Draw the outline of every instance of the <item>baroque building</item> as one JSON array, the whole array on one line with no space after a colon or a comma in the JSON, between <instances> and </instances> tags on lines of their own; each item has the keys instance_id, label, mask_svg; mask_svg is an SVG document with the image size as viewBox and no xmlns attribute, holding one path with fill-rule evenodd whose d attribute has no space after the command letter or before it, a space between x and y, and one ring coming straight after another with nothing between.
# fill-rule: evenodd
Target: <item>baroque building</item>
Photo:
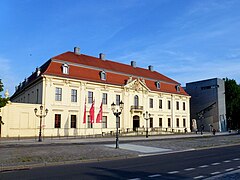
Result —
<instances>
[{"instance_id":1,"label":"baroque building","mask_svg":"<svg viewBox=\"0 0 240 180\"><path fill-rule=\"evenodd\" d=\"M48 115L42 120L43 136L73 136L112 133L116 128L116 118L111 109L111 104L114 102L118 107L121 101L124 102L123 110L119 120L119 128L121 133L132 131L143 130L148 127L150 131L158 130L160 131L183 132L186 130L190 131L190 97L184 90L179 83L153 70L153 65L145 69L136 66L136 62L132 61L130 65L120 63L106 60L105 55L101 53L98 58L86 55L80 53L80 48L75 47L73 52L69 51L51 58L21 83L16 87L16 91L11 98L11 103L1 109L2 123L2 137L6 136L38 136L39 120L34 113L34 108L39 108L40 105L48 109ZM152 115L147 122L144 118L143 115L146 111ZM95 121L101 111L101 120L97 122ZM89 110L94 106L94 112ZM93 112L93 120L90 115ZM20 108L14 108L10 108L15 106Z\"/></svg>"}]
</instances>

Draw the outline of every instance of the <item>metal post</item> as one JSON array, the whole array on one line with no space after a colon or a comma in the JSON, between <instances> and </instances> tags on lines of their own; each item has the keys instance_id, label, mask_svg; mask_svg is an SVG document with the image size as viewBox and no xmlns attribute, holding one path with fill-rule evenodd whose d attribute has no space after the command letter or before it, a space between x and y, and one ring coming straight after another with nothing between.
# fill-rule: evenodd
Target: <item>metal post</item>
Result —
<instances>
[{"instance_id":1,"label":"metal post","mask_svg":"<svg viewBox=\"0 0 240 180\"><path fill-rule=\"evenodd\" d=\"M146 118L146 138L148 138L148 118Z\"/></svg>"},{"instance_id":2,"label":"metal post","mask_svg":"<svg viewBox=\"0 0 240 180\"><path fill-rule=\"evenodd\" d=\"M40 127L39 134L39 138L38 142L42 142L41 132L42 122L42 116L40 116Z\"/></svg>"}]
</instances>

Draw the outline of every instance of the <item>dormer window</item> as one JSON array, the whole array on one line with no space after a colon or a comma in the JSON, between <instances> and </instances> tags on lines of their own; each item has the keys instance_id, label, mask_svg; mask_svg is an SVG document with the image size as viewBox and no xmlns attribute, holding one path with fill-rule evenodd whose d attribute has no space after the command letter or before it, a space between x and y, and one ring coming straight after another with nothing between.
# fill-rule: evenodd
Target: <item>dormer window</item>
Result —
<instances>
[{"instance_id":1,"label":"dormer window","mask_svg":"<svg viewBox=\"0 0 240 180\"><path fill-rule=\"evenodd\" d=\"M100 74L101 81L102 80L106 80L106 72L105 71L101 71Z\"/></svg>"},{"instance_id":2,"label":"dormer window","mask_svg":"<svg viewBox=\"0 0 240 180\"><path fill-rule=\"evenodd\" d=\"M69 68L68 63L67 65L66 63L62 65L62 70L63 74L69 74Z\"/></svg>"},{"instance_id":3,"label":"dormer window","mask_svg":"<svg viewBox=\"0 0 240 180\"><path fill-rule=\"evenodd\" d=\"M180 85L176 85L176 88L177 92L180 92Z\"/></svg>"},{"instance_id":4,"label":"dormer window","mask_svg":"<svg viewBox=\"0 0 240 180\"><path fill-rule=\"evenodd\" d=\"M160 82L158 81L154 84L156 84L156 88L159 89L160 89Z\"/></svg>"}]
</instances>

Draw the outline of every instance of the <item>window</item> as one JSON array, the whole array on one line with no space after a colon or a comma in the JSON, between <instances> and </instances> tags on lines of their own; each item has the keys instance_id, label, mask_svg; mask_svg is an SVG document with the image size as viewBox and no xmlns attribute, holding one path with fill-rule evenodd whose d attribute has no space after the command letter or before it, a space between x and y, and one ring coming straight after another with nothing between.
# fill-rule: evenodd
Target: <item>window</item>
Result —
<instances>
[{"instance_id":1,"label":"window","mask_svg":"<svg viewBox=\"0 0 240 180\"><path fill-rule=\"evenodd\" d=\"M103 104L107 104L107 93L103 93L102 96L102 102Z\"/></svg>"},{"instance_id":2,"label":"window","mask_svg":"<svg viewBox=\"0 0 240 180\"><path fill-rule=\"evenodd\" d=\"M149 108L153 108L153 99L151 97L149 100Z\"/></svg>"},{"instance_id":3,"label":"window","mask_svg":"<svg viewBox=\"0 0 240 180\"><path fill-rule=\"evenodd\" d=\"M71 102L77 102L77 90L73 89L71 89Z\"/></svg>"},{"instance_id":4,"label":"window","mask_svg":"<svg viewBox=\"0 0 240 180\"><path fill-rule=\"evenodd\" d=\"M159 127L162 127L162 118L159 118Z\"/></svg>"},{"instance_id":5,"label":"window","mask_svg":"<svg viewBox=\"0 0 240 180\"><path fill-rule=\"evenodd\" d=\"M116 95L116 105L120 105L120 95Z\"/></svg>"},{"instance_id":6,"label":"window","mask_svg":"<svg viewBox=\"0 0 240 180\"><path fill-rule=\"evenodd\" d=\"M90 115L88 115L87 123L88 121L87 126L87 128L93 128L93 124L92 124L90 119Z\"/></svg>"},{"instance_id":7,"label":"window","mask_svg":"<svg viewBox=\"0 0 240 180\"><path fill-rule=\"evenodd\" d=\"M159 103L159 109L162 109L162 100L160 98Z\"/></svg>"},{"instance_id":8,"label":"window","mask_svg":"<svg viewBox=\"0 0 240 180\"><path fill-rule=\"evenodd\" d=\"M62 88L60 88L56 87L55 92L55 100L58 101L62 101Z\"/></svg>"},{"instance_id":9,"label":"window","mask_svg":"<svg viewBox=\"0 0 240 180\"><path fill-rule=\"evenodd\" d=\"M177 92L180 92L180 85L176 85L176 88Z\"/></svg>"},{"instance_id":10,"label":"window","mask_svg":"<svg viewBox=\"0 0 240 180\"><path fill-rule=\"evenodd\" d=\"M76 128L76 124L77 120L76 115L71 115L71 128Z\"/></svg>"},{"instance_id":11,"label":"window","mask_svg":"<svg viewBox=\"0 0 240 180\"><path fill-rule=\"evenodd\" d=\"M183 103L183 110L185 111L186 110L185 103L184 101Z\"/></svg>"},{"instance_id":12,"label":"window","mask_svg":"<svg viewBox=\"0 0 240 180\"><path fill-rule=\"evenodd\" d=\"M153 118L150 118L150 128L153 128Z\"/></svg>"},{"instance_id":13,"label":"window","mask_svg":"<svg viewBox=\"0 0 240 180\"><path fill-rule=\"evenodd\" d=\"M68 63L67 65L66 63L62 65L62 68L63 74L69 74L69 68Z\"/></svg>"},{"instance_id":14,"label":"window","mask_svg":"<svg viewBox=\"0 0 240 180\"><path fill-rule=\"evenodd\" d=\"M168 109L171 109L171 102L172 101L168 100Z\"/></svg>"},{"instance_id":15,"label":"window","mask_svg":"<svg viewBox=\"0 0 240 180\"><path fill-rule=\"evenodd\" d=\"M171 118L168 118L168 127L171 127Z\"/></svg>"},{"instance_id":16,"label":"window","mask_svg":"<svg viewBox=\"0 0 240 180\"><path fill-rule=\"evenodd\" d=\"M88 102L90 105L93 101L93 92L89 91L88 92Z\"/></svg>"},{"instance_id":17,"label":"window","mask_svg":"<svg viewBox=\"0 0 240 180\"><path fill-rule=\"evenodd\" d=\"M179 110L179 102L177 100L176 105L176 110Z\"/></svg>"},{"instance_id":18,"label":"window","mask_svg":"<svg viewBox=\"0 0 240 180\"><path fill-rule=\"evenodd\" d=\"M154 84L156 84L156 88L159 89L160 89L160 82L158 81Z\"/></svg>"},{"instance_id":19,"label":"window","mask_svg":"<svg viewBox=\"0 0 240 180\"><path fill-rule=\"evenodd\" d=\"M177 118L176 121L176 126L179 127L179 118Z\"/></svg>"},{"instance_id":20,"label":"window","mask_svg":"<svg viewBox=\"0 0 240 180\"><path fill-rule=\"evenodd\" d=\"M102 128L107 128L107 116L103 116L102 119Z\"/></svg>"},{"instance_id":21,"label":"window","mask_svg":"<svg viewBox=\"0 0 240 180\"><path fill-rule=\"evenodd\" d=\"M53 127L57 128L61 128L61 114L55 114L55 126Z\"/></svg>"},{"instance_id":22,"label":"window","mask_svg":"<svg viewBox=\"0 0 240 180\"><path fill-rule=\"evenodd\" d=\"M139 106L139 99L137 95L135 95L134 98L134 106L137 107Z\"/></svg>"},{"instance_id":23,"label":"window","mask_svg":"<svg viewBox=\"0 0 240 180\"><path fill-rule=\"evenodd\" d=\"M36 94L37 92L36 96L37 100L36 98L36 102L38 105L38 101L39 91L37 88Z\"/></svg>"},{"instance_id":24,"label":"window","mask_svg":"<svg viewBox=\"0 0 240 180\"><path fill-rule=\"evenodd\" d=\"M105 71L101 71L100 74L101 81L102 80L106 80L106 72Z\"/></svg>"},{"instance_id":25,"label":"window","mask_svg":"<svg viewBox=\"0 0 240 180\"><path fill-rule=\"evenodd\" d=\"M183 127L186 127L186 120L187 119L183 118Z\"/></svg>"}]
</instances>

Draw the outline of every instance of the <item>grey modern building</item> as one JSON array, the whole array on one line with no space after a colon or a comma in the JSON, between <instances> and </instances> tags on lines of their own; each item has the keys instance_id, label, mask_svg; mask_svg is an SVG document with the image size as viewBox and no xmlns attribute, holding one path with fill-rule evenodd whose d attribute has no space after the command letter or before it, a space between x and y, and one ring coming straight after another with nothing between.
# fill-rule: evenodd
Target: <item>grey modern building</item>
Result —
<instances>
[{"instance_id":1,"label":"grey modern building","mask_svg":"<svg viewBox=\"0 0 240 180\"><path fill-rule=\"evenodd\" d=\"M195 125L194 121L195 121L197 125L197 129L200 130L204 127L204 131L210 131L213 129L215 129L222 132L227 130L226 112L225 99L225 85L224 80L217 78L212 78L214 79L210 79L199 81L188 83L186 85L186 89L187 93L191 96L190 105L191 112L190 115L192 121L192 125Z\"/></svg>"}]
</instances>

